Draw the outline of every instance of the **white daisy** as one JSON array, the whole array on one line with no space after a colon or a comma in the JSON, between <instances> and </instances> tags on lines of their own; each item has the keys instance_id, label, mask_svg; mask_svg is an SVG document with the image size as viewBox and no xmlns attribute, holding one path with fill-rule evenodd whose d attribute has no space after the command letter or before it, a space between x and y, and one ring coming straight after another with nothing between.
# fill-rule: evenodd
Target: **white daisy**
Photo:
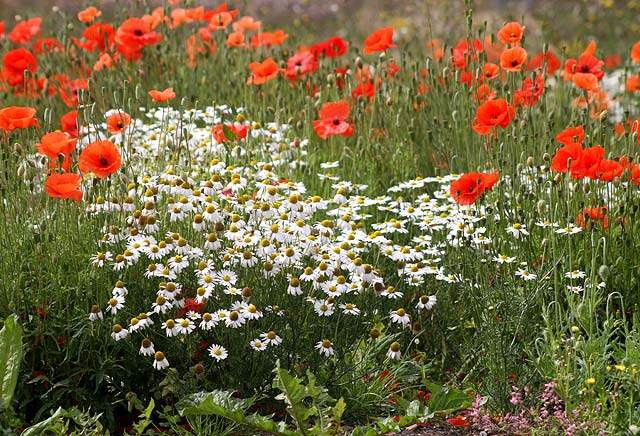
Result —
<instances>
[{"instance_id":1,"label":"white daisy","mask_svg":"<svg viewBox=\"0 0 640 436\"><path fill-rule=\"evenodd\" d=\"M386 357L392 360L399 360L401 356L400 348L400 344L397 342L393 342L390 346L386 354Z\"/></svg>"},{"instance_id":2,"label":"white daisy","mask_svg":"<svg viewBox=\"0 0 640 436\"><path fill-rule=\"evenodd\" d=\"M156 369L161 370L169 367L170 365L163 352L159 351L157 351L154 355L154 360L153 367Z\"/></svg>"},{"instance_id":3,"label":"white daisy","mask_svg":"<svg viewBox=\"0 0 640 436\"><path fill-rule=\"evenodd\" d=\"M266 350L267 346L267 343L257 338L251 341L250 342L250 347L256 351L262 351Z\"/></svg>"},{"instance_id":4,"label":"white daisy","mask_svg":"<svg viewBox=\"0 0 640 436\"><path fill-rule=\"evenodd\" d=\"M397 323L402 324L404 328L405 327L409 325L411 321L409 316L403 308L398 308L400 309L390 311L390 317L391 321Z\"/></svg>"},{"instance_id":5,"label":"white daisy","mask_svg":"<svg viewBox=\"0 0 640 436\"><path fill-rule=\"evenodd\" d=\"M213 344L208 349L209 355L217 360L218 362L223 360L227 358L228 357L228 353L226 349L222 346L221 345Z\"/></svg>"},{"instance_id":6,"label":"white daisy","mask_svg":"<svg viewBox=\"0 0 640 436\"><path fill-rule=\"evenodd\" d=\"M282 339L272 330L269 331L264 333L260 333L260 338L262 341L268 345L271 345L276 346L282 343Z\"/></svg>"},{"instance_id":7,"label":"white daisy","mask_svg":"<svg viewBox=\"0 0 640 436\"><path fill-rule=\"evenodd\" d=\"M333 355L334 355L333 342L327 339L318 342L315 346L315 348L319 350L320 354L329 357Z\"/></svg>"}]
</instances>

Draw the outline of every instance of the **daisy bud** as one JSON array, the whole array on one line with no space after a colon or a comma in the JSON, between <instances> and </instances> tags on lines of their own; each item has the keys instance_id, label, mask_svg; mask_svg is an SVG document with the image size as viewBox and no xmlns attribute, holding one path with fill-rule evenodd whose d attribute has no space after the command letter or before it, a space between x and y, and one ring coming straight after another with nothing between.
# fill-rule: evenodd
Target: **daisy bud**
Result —
<instances>
[{"instance_id":1,"label":"daisy bud","mask_svg":"<svg viewBox=\"0 0 640 436\"><path fill-rule=\"evenodd\" d=\"M380 335L380 331L376 328L372 328L370 331L370 337L373 339L377 339Z\"/></svg>"}]
</instances>

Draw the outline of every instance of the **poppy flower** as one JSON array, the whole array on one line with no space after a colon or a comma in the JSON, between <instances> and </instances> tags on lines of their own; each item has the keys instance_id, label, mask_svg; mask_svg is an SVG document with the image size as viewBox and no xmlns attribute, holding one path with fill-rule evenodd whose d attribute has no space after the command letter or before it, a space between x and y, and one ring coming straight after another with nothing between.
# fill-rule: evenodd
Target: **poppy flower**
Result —
<instances>
[{"instance_id":1,"label":"poppy flower","mask_svg":"<svg viewBox=\"0 0 640 436\"><path fill-rule=\"evenodd\" d=\"M245 37L243 33L238 31L229 34L226 41L226 45L229 47L245 47Z\"/></svg>"},{"instance_id":2,"label":"poppy flower","mask_svg":"<svg viewBox=\"0 0 640 436\"><path fill-rule=\"evenodd\" d=\"M277 65L273 59L270 57L262 62L252 62L249 66L252 72L252 76L247 79L247 84L253 84L258 85L263 84L272 79L276 77L281 70L277 67Z\"/></svg>"},{"instance_id":3,"label":"poppy flower","mask_svg":"<svg viewBox=\"0 0 640 436\"><path fill-rule=\"evenodd\" d=\"M640 63L640 41L639 41L633 45L630 56L633 62L638 63Z\"/></svg>"},{"instance_id":4,"label":"poppy flower","mask_svg":"<svg viewBox=\"0 0 640 436\"><path fill-rule=\"evenodd\" d=\"M622 63L622 59L620 55L616 54L610 54L605 57L604 64L605 68L610 69L614 69L618 67Z\"/></svg>"},{"instance_id":5,"label":"poppy flower","mask_svg":"<svg viewBox=\"0 0 640 436\"><path fill-rule=\"evenodd\" d=\"M490 100L479 106L476 112L476 117L473 121L473 129L478 133L482 135L487 135L496 127L506 128L514 116L515 112L514 108L509 105L505 99L496 99L494 100Z\"/></svg>"},{"instance_id":6,"label":"poppy flower","mask_svg":"<svg viewBox=\"0 0 640 436\"><path fill-rule=\"evenodd\" d=\"M539 98L544 90L544 77L541 75L536 75L535 83L532 77L527 77L523 82L521 89L515 91L516 106L522 105L529 106L533 106L537 103Z\"/></svg>"},{"instance_id":7,"label":"poppy flower","mask_svg":"<svg viewBox=\"0 0 640 436\"><path fill-rule=\"evenodd\" d=\"M78 119L78 114L77 110L73 110L68 112L62 116L60 121L62 130L74 138L78 138L78 127L77 123Z\"/></svg>"},{"instance_id":8,"label":"poppy flower","mask_svg":"<svg viewBox=\"0 0 640 436\"><path fill-rule=\"evenodd\" d=\"M118 45L134 51L138 51L147 45L153 45L163 40L163 35L159 33L152 31L152 25L141 18L133 17L124 21L119 27L116 32L115 41Z\"/></svg>"},{"instance_id":9,"label":"poppy flower","mask_svg":"<svg viewBox=\"0 0 640 436\"><path fill-rule=\"evenodd\" d=\"M521 47L517 46L505 50L501 53L500 58L500 65L503 70L511 72L515 72L520 71L523 65L527 59L527 51Z\"/></svg>"},{"instance_id":10,"label":"poppy flower","mask_svg":"<svg viewBox=\"0 0 640 436\"><path fill-rule=\"evenodd\" d=\"M93 68L94 71L101 71L106 68L112 68L113 66L114 60L112 56L110 54L106 53L101 53L98 58L98 59L94 65Z\"/></svg>"},{"instance_id":11,"label":"poppy flower","mask_svg":"<svg viewBox=\"0 0 640 436\"><path fill-rule=\"evenodd\" d=\"M453 426L465 429L466 430L469 426L469 422L466 417L459 415L456 417L447 419L447 422Z\"/></svg>"},{"instance_id":12,"label":"poppy flower","mask_svg":"<svg viewBox=\"0 0 640 436\"><path fill-rule=\"evenodd\" d=\"M117 112L107 117L107 130L111 133L115 134L123 132L125 128L131 124L131 117L127 113L123 112Z\"/></svg>"},{"instance_id":13,"label":"poppy flower","mask_svg":"<svg viewBox=\"0 0 640 436\"><path fill-rule=\"evenodd\" d=\"M121 160L121 156L116 146L111 141L105 140L103 141L96 141L87 145L82 151L79 158L79 169L84 173L93 172L99 178L105 178L111 174L115 173L120 168Z\"/></svg>"},{"instance_id":14,"label":"poppy flower","mask_svg":"<svg viewBox=\"0 0 640 436\"><path fill-rule=\"evenodd\" d=\"M581 143L568 143L559 149L554 156L550 168L551 170L561 172L565 172L569 171L569 165L573 167L575 163L579 160L582 154L583 149ZM568 163L571 158L571 164Z\"/></svg>"},{"instance_id":15,"label":"poppy flower","mask_svg":"<svg viewBox=\"0 0 640 436\"><path fill-rule=\"evenodd\" d=\"M100 52L104 52L114 44L116 31L112 25L104 23L96 23L83 30L82 37L86 40L83 42L79 42L80 46L87 51L92 52L97 48Z\"/></svg>"},{"instance_id":16,"label":"poppy flower","mask_svg":"<svg viewBox=\"0 0 640 436\"><path fill-rule=\"evenodd\" d=\"M10 41L16 44L29 44L34 37L40 37L42 17L35 17L28 20L20 21L22 22L17 23L9 34L8 37Z\"/></svg>"},{"instance_id":17,"label":"poppy flower","mask_svg":"<svg viewBox=\"0 0 640 436\"><path fill-rule=\"evenodd\" d=\"M550 50L546 52L541 52L531 58L531 60L527 63L526 68L528 70L542 70L546 63L546 73L551 75L561 67L561 62L554 54L551 50Z\"/></svg>"},{"instance_id":18,"label":"poppy flower","mask_svg":"<svg viewBox=\"0 0 640 436\"><path fill-rule=\"evenodd\" d=\"M508 45L512 45L517 44L521 41L525 27L517 22L509 22L503 26L497 34L498 38L503 44Z\"/></svg>"},{"instance_id":19,"label":"poppy flower","mask_svg":"<svg viewBox=\"0 0 640 436\"><path fill-rule=\"evenodd\" d=\"M498 171L490 173L483 173L471 172L464 174L451 184L450 189L450 194L455 201L461 205L471 205L484 194L484 192L491 189L499 179L499 175Z\"/></svg>"},{"instance_id":20,"label":"poppy flower","mask_svg":"<svg viewBox=\"0 0 640 436\"><path fill-rule=\"evenodd\" d=\"M569 127L563 131L556 136L556 140L562 144L567 145L576 143L581 144L584 138L584 129L581 125L577 127Z\"/></svg>"},{"instance_id":21,"label":"poppy flower","mask_svg":"<svg viewBox=\"0 0 640 436\"><path fill-rule=\"evenodd\" d=\"M82 199L83 193L78 188L82 180L81 175L73 173L65 173L61 174L54 174L48 177L45 183L45 190L50 197L72 199L78 202Z\"/></svg>"},{"instance_id":22,"label":"poppy flower","mask_svg":"<svg viewBox=\"0 0 640 436\"><path fill-rule=\"evenodd\" d=\"M62 167L67 171L69 170L71 162L70 155L76 147L78 140L63 132L56 131L46 134L41 138L41 142L36 144L36 147L39 153L45 155L50 159L51 167L56 169L58 159L62 154L63 158Z\"/></svg>"},{"instance_id":23,"label":"poppy flower","mask_svg":"<svg viewBox=\"0 0 640 436\"><path fill-rule=\"evenodd\" d=\"M463 38L453 49L453 65L459 69L465 69L468 62L474 62L478 60L478 54L483 51L483 46L482 41L475 39L468 40Z\"/></svg>"},{"instance_id":24,"label":"poppy flower","mask_svg":"<svg viewBox=\"0 0 640 436\"><path fill-rule=\"evenodd\" d=\"M579 88L584 90L597 92L600 88L598 85L598 80L595 74L589 73L585 73L577 72L573 74L572 79L573 83Z\"/></svg>"},{"instance_id":25,"label":"poppy flower","mask_svg":"<svg viewBox=\"0 0 640 436\"><path fill-rule=\"evenodd\" d=\"M26 128L31 126L40 127L39 123L34 117L36 109L29 107L22 107L13 106L1 109L0 110L0 130L7 131L12 131L19 128Z\"/></svg>"},{"instance_id":26,"label":"poppy flower","mask_svg":"<svg viewBox=\"0 0 640 436\"><path fill-rule=\"evenodd\" d=\"M15 86L23 83L25 71L29 71L33 76L37 68L37 62L35 56L28 50L24 48L18 48L7 52L3 58L3 74L7 79L10 86Z\"/></svg>"},{"instance_id":27,"label":"poppy flower","mask_svg":"<svg viewBox=\"0 0 640 436\"><path fill-rule=\"evenodd\" d=\"M0 39L1 41L4 37L5 29L5 25L4 21L0 21Z\"/></svg>"},{"instance_id":28,"label":"poppy flower","mask_svg":"<svg viewBox=\"0 0 640 436\"><path fill-rule=\"evenodd\" d=\"M347 137L353 135L353 127L345 120L349 117L350 110L347 102L343 100L342 101L325 103L319 112L320 120L313 121L314 129L319 136L324 139L334 135L341 135Z\"/></svg>"},{"instance_id":29,"label":"poppy flower","mask_svg":"<svg viewBox=\"0 0 640 436\"><path fill-rule=\"evenodd\" d=\"M487 80L491 80L497 77L498 77L499 70L499 66L493 63L487 63L483 65L482 70L482 78Z\"/></svg>"},{"instance_id":30,"label":"poppy flower","mask_svg":"<svg viewBox=\"0 0 640 436\"><path fill-rule=\"evenodd\" d=\"M257 47L266 46L268 47L282 44L288 37L288 34L281 30L277 30L276 32L261 32L256 35L252 35L250 42L251 46L257 48Z\"/></svg>"},{"instance_id":31,"label":"poppy flower","mask_svg":"<svg viewBox=\"0 0 640 436\"><path fill-rule=\"evenodd\" d=\"M347 50L348 44L343 38L335 36L329 39L320 43L313 45L309 47L309 51L313 54L316 60L323 56L328 58L332 58L341 56L345 54Z\"/></svg>"},{"instance_id":32,"label":"poppy flower","mask_svg":"<svg viewBox=\"0 0 640 436\"><path fill-rule=\"evenodd\" d=\"M89 23L94 21L96 17L102 16L102 12L95 7L91 6L77 13L77 17L80 21L85 23Z\"/></svg>"},{"instance_id":33,"label":"poppy flower","mask_svg":"<svg viewBox=\"0 0 640 436\"><path fill-rule=\"evenodd\" d=\"M635 92L640 91L640 76L636 74L629 76L626 81L625 87L626 91L631 92Z\"/></svg>"},{"instance_id":34,"label":"poppy flower","mask_svg":"<svg viewBox=\"0 0 640 436\"><path fill-rule=\"evenodd\" d=\"M210 18L208 28L211 30L219 30L224 29L232 22L234 18L232 14L227 11L222 11L212 15Z\"/></svg>"},{"instance_id":35,"label":"poppy flower","mask_svg":"<svg viewBox=\"0 0 640 436\"><path fill-rule=\"evenodd\" d=\"M315 71L318 69L319 65L314 56L310 51L306 50L298 53L288 59L287 64L286 76L290 80L295 82L298 77Z\"/></svg>"},{"instance_id":36,"label":"poppy flower","mask_svg":"<svg viewBox=\"0 0 640 436\"><path fill-rule=\"evenodd\" d=\"M597 174L596 171L600 163L604 159L605 149L601 146L594 146L582 151L576 162L571 164L570 170L571 176L575 179L581 179L585 177L593 178L597 178Z\"/></svg>"},{"instance_id":37,"label":"poppy flower","mask_svg":"<svg viewBox=\"0 0 640 436\"><path fill-rule=\"evenodd\" d=\"M246 138L248 132L251 126L237 123L235 124L221 124L217 125L212 128L212 134L217 143L220 144L227 142L231 140L237 141Z\"/></svg>"},{"instance_id":38,"label":"poppy flower","mask_svg":"<svg viewBox=\"0 0 640 436\"><path fill-rule=\"evenodd\" d=\"M473 101L478 103L482 103L494 99L496 96L496 92L492 92L489 85L485 84L479 84L475 89L473 95Z\"/></svg>"},{"instance_id":39,"label":"poppy flower","mask_svg":"<svg viewBox=\"0 0 640 436\"><path fill-rule=\"evenodd\" d=\"M33 45L33 50L36 55L40 55L43 54L47 55L54 52L64 52L64 47L60 41L56 38L41 38L36 41Z\"/></svg>"},{"instance_id":40,"label":"poppy flower","mask_svg":"<svg viewBox=\"0 0 640 436\"><path fill-rule=\"evenodd\" d=\"M605 63L592 55L586 55L584 54L577 59L570 58L565 63L565 67L562 73L564 80L572 80L574 73L590 73L595 75L600 82L605 73L600 69Z\"/></svg>"},{"instance_id":41,"label":"poppy flower","mask_svg":"<svg viewBox=\"0 0 640 436\"><path fill-rule=\"evenodd\" d=\"M589 170L586 176L592 179L606 181L611 181L617 177L621 176L625 168L620 162L613 160L609 160L603 159L594 164Z\"/></svg>"},{"instance_id":42,"label":"poppy flower","mask_svg":"<svg viewBox=\"0 0 640 436\"><path fill-rule=\"evenodd\" d=\"M601 207L585 208L578 216L575 221L575 224L585 229L589 229L589 222L595 222L599 226L606 230L609 226L608 217L607 215L608 211L608 206L603 206Z\"/></svg>"},{"instance_id":43,"label":"poppy flower","mask_svg":"<svg viewBox=\"0 0 640 436\"><path fill-rule=\"evenodd\" d=\"M153 90L149 90L149 94L154 102L163 102L175 98L176 95L172 88L168 88L163 91Z\"/></svg>"},{"instance_id":44,"label":"poppy flower","mask_svg":"<svg viewBox=\"0 0 640 436\"><path fill-rule=\"evenodd\" d=\"M235 22L232 25L233 30L236 32L252 31L256 31L260 29L261 25L261 21L256 21L250 16L243 16Z\"/></svg>"},{"instance_id":45,"label":"poppy flower","mask_svg":"<svg viewBox=\"0 0 640 436\"><path fill-rule=\"evenodd\" d=\"M386 28L382 28L375 31L365 39L364 43L365 45L363 52L365 54L369 54L385 50L389 48L398 47L392 42L393 37L394 29L390 27Z\"/></svg>"}]
</instances>

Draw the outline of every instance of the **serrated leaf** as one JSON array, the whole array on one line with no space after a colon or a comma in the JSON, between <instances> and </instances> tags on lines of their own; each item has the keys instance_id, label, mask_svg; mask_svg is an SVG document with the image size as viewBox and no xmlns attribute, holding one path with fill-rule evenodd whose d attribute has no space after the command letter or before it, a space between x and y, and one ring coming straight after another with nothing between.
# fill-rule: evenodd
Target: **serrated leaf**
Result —
<instances>
[{"instance_id":1,"label":"serrated leaf","mask_svg":"<svg viewBox=\"0 0 640 436\"><path fill-rule=\"evenodd\" d=\"M330 414L330 418L332 425L332 429L331 434L337 435L340 430L341 426L341 419L344 412L346 408L346 404L342 397L341 397L334 406L331 410Z\"/></svg>"},{"instance_id":2,"label":"serrated leaf","mask_svg":"<svg viewBox=\"0 0 640 436\"><path fill-rule=\"evenodd\" d=\"M3 327L0 331L0 411L7 409L10 405L17 384L19 368L23 353L22 342L22 329L19 323L16 315L13 314L6 319Z\"/></svg>"},{"instance_id":3,"label":"serrated leaf","mask_svg":"<svg viewBox=\"0 0 640 436\"><path fill-rule=\"evenodd\" d=\"M376 429L371 427L372 426L359 426L355 428L354 428L350 435L351 436L377 436L380 434Z\"/></svg>"},{"instance_id":4,"label":"serrated leaf","mask_svg":"<svg viewBox=\"0 0 640 436\"><path fill-rule=\"evenodd\" d=\"M49 426L54 423L60 418L67 416L67 412L60 406L53 414L53 415L45 420L31 426L24 430L21 434L21 436L38 436L42 435Z\"/></svg>"},{"instance_id":5,"label":"serrated leaf","mask_svg":"<svg viewBox=\"0 0 640 436\"><path fill-rule=\"evenodd\" d=\"M253 403L253 399L242 399L233 397L231 392L215 390L211 392L199 392L186 396L176 403L176 408L181 416L198 415L215 415L227 418L237 422L245 422L245 411Z\"/></svg>"},{"instance_id":6,"label":"serrated leaf","mask_svg":"<svg viewBox=\"0 0 640 436\"><path fill-rule=\"evenodd\" d=\"M299 436L299 433L294 431L288 430L285 422L275 422L273 419L255 414L246 417L246 424L255 428L273 433L279 434L287 436Z\"/></svg>"},{"instance_id":7,"label":"serrated leaf","mask_svg":"<svg viewBox=\"0 0 640 436\"><path fill-rule=\"evenodd\" d=\"M307 419L316 413L315 409L311 409L306 407L303 402L308 395L306 387L302 383L301 379L291 376L287 370L280 368L278 361L273 371L276 375L273 381L273 387L278 389L282 392L275 399L282 399L287 405L287 411L296 423L298 430L305 432L308 426Z\"/></svg>"}]
</instances>

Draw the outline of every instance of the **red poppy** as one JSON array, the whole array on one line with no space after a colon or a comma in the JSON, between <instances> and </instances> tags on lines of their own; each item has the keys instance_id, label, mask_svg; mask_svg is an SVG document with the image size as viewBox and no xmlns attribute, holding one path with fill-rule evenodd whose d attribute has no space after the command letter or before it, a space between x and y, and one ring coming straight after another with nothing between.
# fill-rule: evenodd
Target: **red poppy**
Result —
<instances>
[{"instance_id":1,"label":"red poppy","mask_svg":"<svg viewBox=\"0 0 640 436\"><path fill-rule=\"evenodd\" d=\"M609 226L607 212L608 214L608 206L603 206L601 207L585 208L582 213L579 214L575 221L576 225L577 225L585 229L589 229L589 222L595 222L599 226L606 230Z\"/></svg>"},{"instance_id":2,"label":"red poppy","mask_svg":"<svg viewBox=\"0 0 640 436\"><path fill-rule=\"evenodd\" d=\"M605 149L601 146L594 146L582 151L579 157L575 163L572 162L570 169L571 176L576 179L581 179L585 177L596 178L596 171L600 163L604 159Z\"/></svg>"},{"instance_id":3,"label":"red poppy","mask_svg":"<svg viewBox=\"0 0 640 436\"><path fill-rule=\"evenodd\" d=\"M545 53L546 52L541 52L535 56L531 58L526 67L529 70L542 70L546 63L546 73L551 75L561 67L561 61L555 56L553 52L549 50Z\"/></svg>"},{"instance_id":4,"label":"red poppy","mask_svg":"<svg viewBox=\"0 0 640 436\"><path fill-rule=\"evenodd\" d=\"M569 127L563 131L556 136L556 140L562 144L567 145L576 143L581 144L584 138L584 129L581 125L577 127Z\"/></svg>"},{"instance_id":5,"label":"red poppy","mask_svg":"<svg viewBox=\"0 0 640 436\"><path fill-rule=\"evenodd\" d=\"M2 21L0 21L0 39L1 41L4 37L5 29L5 23Z\"/></svg>"},{"instance_id":6,"label":"red poppy","mask_svg":"<svg viewBox=\"0 0 640 436\"><path fill-rule=\"evenodd\" d=\"M62 167L68 172L71 164L70 156L72 152L76 147L78 140L63 132L56 131L46 134L41 138L41 142L36 144L37 151L50 159L50 167L57 168L57 163L60 156L63 156Z\"/></svg>"},{"instance_id":7,"label":"red poppy","mask_svg":"<svg viewBox=\"0 0 640 436\"><path fill-rule=\"evenodd\" d=\"M492 188L499 179L499 175L498 171L491 173L484 173L470 172L463 175L451 184L450 189L450 194L455 201L461 205L471 205L488 190Z\"/></svg>"},{"instance_id":8,"label":"red poppy","mask_svg":"<svg viewBox=\"0 0 640 436\"><path fill-rule=\"evenodd\" d=\"M37 68L37 62L35 56L28 50L24 48L19 48L7 52L3 58L3 74L7 79L10 86L16 86L23 83L25 71L29 71L33 76Z\"/></svg>"},{"instance_id":9,"label":"red poppy","mask_svg":"<svg viewBox=\"0 0 640 436\"><path fill-rule=\"evenodd\" d=\"M372 101L374 97L376 89L377 88L373 81L368 81L370 82L362 83L352 90L352 94L351 95L354 100L360 97L368 97Z\"/></svg>"},{"instance_id":10,"label":"red poppy","mask_svg":"<svg viewBox=\"0 0 640 436\"><path fill-rule=\"evenodd\" d=\"M115 34L116 32L112 25L104 23L96 23L84 29L82 35L85 40L84 42L77 42L84 50L92 52L97 48L102 53L112 46L115 40Z\"/></svg>"},{"instance_id":11,"label":"red poppy","mask_svg":"<svg viewBox=\"0 0 640 436\"><path fill-rule=\"evenodd\" d=\"M527 59L527 51L521 47L517 46L505 50L501 53L500 58L500 65L503 70L511 72L515 72L520 71L523 65Z\"/></svg>"},{"instance_id":12,"label":"red poppy","mask_svg":"<svg viewBox=\"0 0 640 436\"><path fill-rule=\"evenodd\" d=\"M306 50L297 53L288 59L287 64L286 76L290 80L295 82L298 77L315 71L318 69L319 65L314 56L310 51Z\"/></svg>"},{"instance_id":13,"label":"red poppy","mask_svg":"<svg viewBox=\"0 0 640 436\"><path fill-rule=\"evenodd\" d=\"M71 173L64 173L62 174L54 174L48 177L45 183L45 187L47 194L51 197L70 199L72 199L78 202L82 199L83 193L78 188L83 178L79 174Z\"/></svg>"},{"instance_id":14,"label":"red poppy","mask_svg":"<svg viewBox=\"0 0 640 436\"><path fill-rule=\"evenodd\" d=\"M633 45L630 56L633 62L638 63L640 63L640 41L639 41Z\"/></svg>"},{"instance_id":15,"label":"red poppy","mask_svg":"<svg viewBox=\"0 0 640 436\"><path fill-rule=\"evenodd\" d=\"M40 55L43 54L47 55L54 52L64 52L64 47L60 41L56 38L41 38L36 41L33 45L33 50L36 55Z\"/></svg>"},{"instance_id":16,"label":"red poppy","mask_svg":"<svg viewBox=\"0 0 640 436\"><path fill-rule=\"evenodd\" d=\"M119 112L109 115L106 120L107 126L107 130L111 133L115 134L124 132L122 131L131 124L131 117L127 113L123 112Z\"/></svg>"},{"instance_id":17,"label":"red poppy","mask_svg":"<svg viewBox=\"0 0 640 436\"><path fill-rule=\"evenodd\" d=\"M520 90L516 90L515 95L516 105L534 106L538 101L539 98L544 90L544 77L541 75L536 76L535 84L531 77L527 77L523 82L523 84Z\"/></svg>"},{"instance_id":18,"label":"red poppy","mask_svg":"<svg viewBox=\"0 0 640 436\"><path fill-rule=\"evenodd\" d=\"M598 85L598 81L597 76L591 73L587 73L575 72L572 77L572 81L578 88L590 91L596 92L601 89Z\"/></svg>"},{"instance_id":19,"label":"red poppy","mask_svg":"<svg viewBox=\"0 0 640 436\"><path fill-rule=\"evenodd\" d=\"M252 47L256 47L267 46L267 47L281 44L288 38L288 34L287 34L281 30L277 30L276 32L261 32L251 37L250 43Z\"/></svg>"},{"instance_id":20,"label":"red poppy","mask_svg":"<svg viewBox=\"0 0 640 436\"><path fill-rule=\"evenodd\" d=\"M77 17L80 21L85 23L89 23L95 20L95 18L101 16L102 12L95 7L91 6L77 13Z\"/></svg>"},{"instance_id":21,"label":"red poppy","mask_svg":"<svg viewBox=\"0 0 640 436\"><path fill-rule=\"evenodd\" d=\"M39 123L34 117L36 109L29 107L22 107L13 106L1 109L0 110L0 130L7 131L12 131L19 128L26 128L31 126L40 127Z\"/></svg>"},{"instance_id":22,"label":"red poppy","mask_svg":"<svg viewBox=\"0 0 640 436\"><path fill-rule=\"evenodd\" d=\"M626 91L633 92L635 92L640 91L640 76L636 74L628 77L626 81L625 87Z\"/></svg>"},{"instance_id":23,"label":"red poppy","mask_svg":"<svg viewBox=\"0 0 640 436\"><path fill-rule=\"evenodd\" d=\"M78 114L77 110L73 110L68 112L62 116L60 121L62 130L70 135L71 137L76 138L78 137Z\"/></svg>"},{"instance_id":24,"label":"red poppy","mask_svg":"<svg viewBox=\"0 0 640 436\"><path fill-rule=\"evenodd\" d=\"M252 76L247 79L247 84L253 84L258 85L263 84L272 79L276 77L281 70L277 66L274 60L270 57L262 62L252 62L249 66L252 72Z\"/></svg>"},{"instance_id":25,"label":"red poppy","mask_svg":"<svg viewBox=\"0 0 640 436\"><path fill-rule=\"evenodd\" d=\"M317 44L310 46L309 51L314 54L315 59L319 59L322 56L332 58L344 55L346 52L348 47L348 43L344 39L340 37L332 37L327 40Z\"/></svg>"},{"instance_id":26,"label":"red poppy","mask_svg":"<svg viewBox=\"0 0 640 436\"><path fill-rule=\"evenodd\" d=\"M232 24L232 27L235 32L256 31L260 29L261 25L261 21L255 21L250 15L242 17Z\"/></svg>"},{"instance_id":27,"label":"red poppy","mask_svg":"<svg viewBox=\"0 0 640 436\"><path fill-rule=\"evenodd\" d=\"M621 176L625 168L620 162L613 160L608 160L602 159L590 168L587 174L587 177L598 180L607 181L611 181L616 178Z\"/></svg>"},{"instance_id":28,"label":"red poppy","mask_svg":"<svg viewBox=\"0 0 640 436\"><path fill-rule=\"evenodd\" d=\"M497 77L498 77L499 70L499 66L493 63L487 63L483 65L482 70L482 78L487 80L491 80Z\"/></svg>"},{"instance_id":29,"label":"red poppy","mask_svg":"<svg viewBox=\"0 0 640 436\"><path fill-rule=\"evenodd\" d=\"M622 59L620 55L616 54L611 54L606 56L604 62L604 66L608 69L614 69L618 67L622 63Z\"/></svg>"},{"instance_id":30,"label":"red poppy","mask_svg":"<svg viewBox=\"0 0 640 436\"><path fill-rule=\"evenodd\" d=\"M494 99L486 102L479 106L476 112L476 117L473 121L473 129L478 133L482 135L487 135L498 126L504 129L511 121L515 114L514 108L509 105L505 99Z\"/></svg>"},{"instance_id":31,"label":"red poppy","mask_svg":"<svg viewBox=\"0 0 640 436\"><path fill-rule=\"evenodd\" d=\"M29 44L34 37L39 37L40 35L42 18L36 17L31 19L22 21L16 24L12 31L9 33L8 37L10 41L16 44Z\"/></svg>"},{"instance_id":32,"label":"red poppy","mask_svg":"<svg viewBox=\"0 0 640 436\"><path fill-rule=\"evenodd\" d=\"M66 105L70 107L77 107L79 103L79 94L81 90L88 90L89 88L88 81L83 79L74 79L70 80L67 76L62 75L55 77L59 84L58 90L61 98Z\"/></svg>"},{"instance_id":33,"label":"red poppy","mask_svg":"<svg viewBox=\"0 0 640 436\"><path fill-rule=\"evenodd\" d=\"M163 40L162 34L152 31L152 27L150 23L140 18L133 17L124 21L116 31L115 42L122 47L134 51L138 51L147 45L153 45L158 43Z\"/></svg>"},{"instance_id":34,"label":"red poppy","mask_svg":"<svg viewBox=\"0 0 640 436\"><path fill-rule=\"evenodd\" d=\"M217 143L220 144L233 140L237 141L246 138L247 134L250 129L250 126L237 123L235 124L221 124L217 125L212 128L212 134Z\"/></svg>"},{"instance_id":35,"label":"red poppy","mask_svg":"<svg viewBox=\"0 0 640 436\"><path fill-rule=\"evenodd\" d=\"M347 137L353 135L353 127L346 121L349 115L350 111L348 104L345 100L340 100L342 101L325 103L319 112L320 120L313 121L314 129L319 136L324 139L334 135L341 135Z\"/></svg>"},{"instance_id":36,"label":"red poppy","mask_svg":"<svg viewBox=\"0 0 640 436\"><path fill-rule=\"evenodd\" d=\"M473 101L478 103L482 103L494 99L496 96L496 92L492 92L489 85L485 84L481 84L475 88L473 95Z\"/></svg>"},{"instance_id":37,"label":"red poppy","mask_svg":"<svg viewBox=\"0 0 640 436\"><path fill-rule=\"evenodd\" d=\"M569 165L571 165L572 169L574 165L580 158L583 150L581 143L568 143L559 149L556 153L552 160L550 168L551 170L561 172L565 172L569 171ZM569 164L569 158L572 162Z\"/></svg>"},{"instance_id":38,"label":"red poppy","mask_svg":"<svg viewBox=\"0 0 640 436\"><path fill-rule=\"evenodd\" d=\"M572 80L574 73L590 73L595 75L598 81L600 81L604 75L604 72L600 69L605 63L592 55L584 54L577 60L572 58L567 60L562 74L565 80Z\"/></svg>"},{"instance_id":39,"label":"red poppy","mask_svg":"<svg viewBox=\"0 0 640 436\"><path fill-rule=\"evenodd\" d=\"M149 94L154 102L163 102L175 98L176 94L171 87L161 91L155 90L151 90L150 89Z\"/></svg>"},{"instance_id":40,"label":"red poppy","mask_svg":"<svg viewBox=\"0 0 640 436\"><path fill-rule=\"evenodd\" d=\"M474 62L478 60L478 54L483 51L483 46L482 41L475 39L468 40L463 38L453 49L453 65L459 69L465 69L468 62Z\"/></svg>"},{"instance_id":41,"label":"red poppy","mask_svg":"<svg viewBox=\"0 0 640 436\"><path fill-rule=\"evenodd\" d=\"M245 37L243 33L238 31L229 34L226 41L227 46L232 47L245 47Z\"/></svg>"},{"instance_id":42,"label":"red poppy","mask_svg":"<svg viewBox=\"0 0 640 436\"><path fill-rule=\"evenodd\" d=\"M497 34L498 38L503 44L508 45L518 44L521 41L525 27L517 22L512 22L505 24Z\"/></svg>"},{"instance_id":43,"label":"red poppy","mask_svg":"<svg viewBox=\"0 0 640 436\"><path fill-rule=\"evenodd\" d=\"M458 417L446 419L448 420L446 421L453 426L462 428L466 430L469 426L469 422L466 417L465 417L461 415L456 416Z\"/></svg>"},{"instance_id":44,"label":"red poppy","mask_svg":"<svg viewBox=\"0 0 640 436\"><path fill-rule=\"evenodd\" d=\"M120 168L121 160L121 156L116 146L108 140L96 141L89 144L82 151L79 158L79 169L84 173L93 172L99 178L104 178L114 173Z\"/></svg>"},{"instance_id":45,"label":"red poppy","mask_svg":"<svg viewBox=\"0 0 640 436\"><path fill-rule=\"evenodd\" d=\"M389 48L397 47L397 45L393 44L392 38L393 40L394 29L390 27L386 28L382 28L375 31L364 40L365 47L363 51L364 54L369 54L385 50Z\"/></svg>"}]
</instances>

